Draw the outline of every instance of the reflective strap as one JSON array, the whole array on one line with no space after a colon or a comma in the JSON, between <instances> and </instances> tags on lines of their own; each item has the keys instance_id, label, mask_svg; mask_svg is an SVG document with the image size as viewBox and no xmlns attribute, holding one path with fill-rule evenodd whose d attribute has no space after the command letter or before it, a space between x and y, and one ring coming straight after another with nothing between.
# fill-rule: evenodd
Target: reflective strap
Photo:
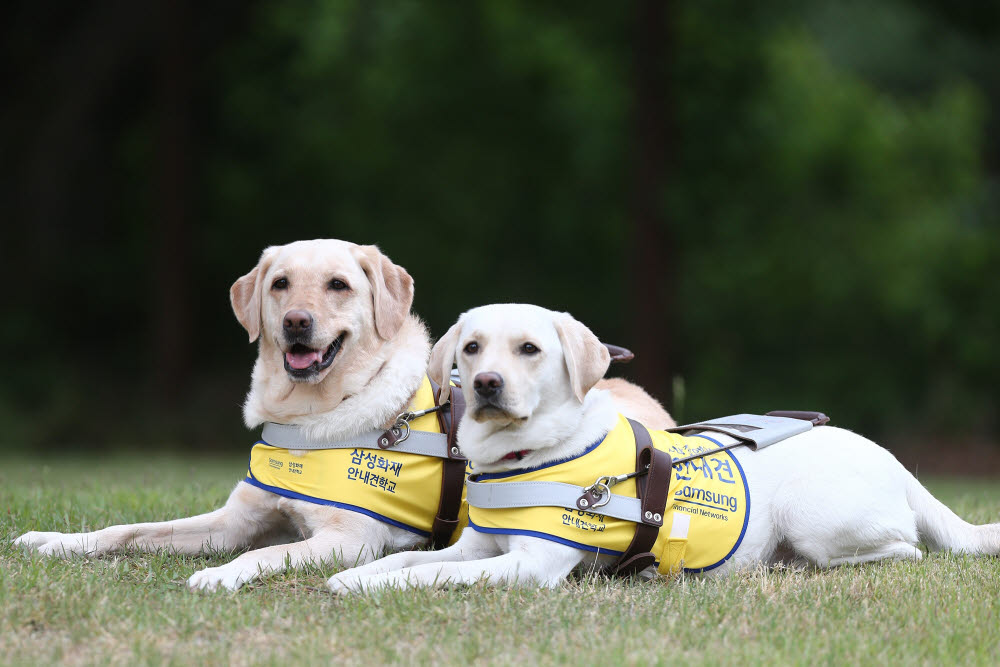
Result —
<instances>
[{"instance_id":1,"label":"reflective strap","mask_svg":"<svg viewBox=\"0 0 1000 667\"><path fill-rule=\"evenodd\" d=\"M669 535L669 539L687 539L690 527L691 516L680 512L675 512L673 515L673 521L671 526L671 530Z\"/></svg>"},{"instance_id":2,"label":"reflective strap","mask_svg":"<svg viewBox=\"0 0 1000 667\"><path fill-rule=\"evenodd\" d=\"M266 422L263 428L261 439L269 445L294 450L361 449L380 449L378 442L384 431L373 431L361 434L352 439L328 442L316 442L305 439L300 426ZM383 451L408 453L441 458L450 458L446 434L412 430L406 439Z\"/></svg>"},{"instance_id":3,"label":"reflective strap","mask_svg":"<svg viewBox=\"0 0 1000 667\"><path fill-rule=\"evenodd\" d=\"M468 505L483 509L495 509L544 506L577 509L576 501L583 494L583 487L559 482L506 482L498 483L476 482L469 478L466 483ZM641 506L638 498L622 496L612 493L608 503L600 507L585 510L590 513L608 516L637 523L641 522Z\"/></svg>"}]
</instances>

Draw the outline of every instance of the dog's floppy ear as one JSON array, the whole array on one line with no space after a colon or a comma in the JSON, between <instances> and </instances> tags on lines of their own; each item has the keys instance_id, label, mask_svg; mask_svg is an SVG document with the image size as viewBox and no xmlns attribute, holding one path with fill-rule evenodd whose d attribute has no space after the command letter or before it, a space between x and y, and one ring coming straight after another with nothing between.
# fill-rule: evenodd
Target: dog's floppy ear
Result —
<instances>
[{"instance_id":1,"label":"dog's floppy ear","mask_svg":"<svg viewBox=\"0 0 1000 667\"><path fill-rule=\"evenodd\" d=\"M385 340L393 338L402 326L410 311L414 294L413 280L406 270L395 264L374 245L367 245L354 248L355 257L368 278L372 288L376 330L380 337Z\"/></svg>"},{"instance_id":2,"label":"dog's floppy ear","mask_svg":"<svg viewBox=\"0 0 1000 667\"><path fill-rule=\"evenodd\" d=\"M455 363L457 343L461 328L461 319L449 329L447 333L438 340L432 349L428 365L428 377L441 387L440 404L450 397L450 375L452 367Z\"/></svg>"},{"instance_id":3,"label":"dog's floppy ear","mask_svg":"<svg viewBox=\"0 0 1000 667\"><path fill-rule=\"evenodd\" d=\"M247 331L249 335L249 342L255 342L259 336L262 319L261 308L263 286L262 281L270 266L277 248L272 246L264 250L257 265L248 273L240 278L231 286L230 293L231 304L234 312L239 322Z\"/></svg>"},{"instance_id":4,"label":"dog's floppy ear","mask_svg":"<svg viewBox=\"0 0 1000 667\"><path fill-rule=\"evenodd\" d=\"M590 329L567 313L562 313L556 319L554 323L561 343L572 389L578 400L583 401L586 394L605 374L610 364L610 355L607 349Z\"/></svg>"}]
</instances>

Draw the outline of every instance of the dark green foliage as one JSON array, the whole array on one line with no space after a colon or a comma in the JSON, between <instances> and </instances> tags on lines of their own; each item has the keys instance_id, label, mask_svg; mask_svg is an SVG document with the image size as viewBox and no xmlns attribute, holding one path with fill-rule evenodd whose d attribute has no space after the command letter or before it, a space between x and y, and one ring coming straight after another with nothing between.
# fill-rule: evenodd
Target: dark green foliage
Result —
<instances>
[{"instance_id":1,"label":"dark green foliage","mask_svg":"<svg viewBox=\"0 0 1000 667\"><path fill-rule=\"evenodd\" d=\"M227 289L267 245L324 236L377 244L416 277L416 309L437 336L468 307L496 301L525 301L571 311L607 340L635 347L643 314L664 306L644 300L643 280L658 280L671 301L665 362L684 384L671 406L682 420L778 408L820 409L869 435L996 437L1000 378L1000 313L993 274L1000 258L1000 16L977 3L705 2L671 4L662 30L664 111L664 175L654 192L671 266L634 266L638 143L635 127L637 3L493 2L479 3L260 2L192 6L178 33L160 34L162 17L75 9L57 21L39 8L16 11L3 31L8 62L24 63L3 116L4 199L10 201L3 262L11 277L0 341L10 353L0 384L0 416L12 441L55 444L128 441L244 444L238 409L254 353L228 310ZM165 116L164 44L180 33L191 43L182 86L187 131L180 149L181 186L170 188ZM666 399L674 378L664 377L653 389ZM163 342L164 329L178 336L180 348ZM87 38L102 34L109 57ZM164 296L163 285L176 286L179 302Z\"/></svg>"}]
</instances>

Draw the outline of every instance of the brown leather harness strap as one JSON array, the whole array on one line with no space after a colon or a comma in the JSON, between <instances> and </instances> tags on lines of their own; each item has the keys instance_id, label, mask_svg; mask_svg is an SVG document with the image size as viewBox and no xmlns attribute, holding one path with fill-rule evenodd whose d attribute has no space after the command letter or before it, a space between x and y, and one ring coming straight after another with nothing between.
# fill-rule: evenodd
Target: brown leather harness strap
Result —
<instances>
[{"instance_id":1,"label":"brown leather harness strap","mask_svg":"<svg viewBox=\"0 0 1000 667\"><path fill-rule=\"evenodd\" d=\"M465 409L465 401L461 391L456 391L452 388L449 406L437 412L440 428L447 436L448 458L443 460L443 466L439 506L432 525L431 534L432 543L435 548L442 548L447 546L457 527L465 482L466 460L461 454L457 444L457 428ZM440 386L431 381L436 405L440 399Z\"/></svg>"},{"instance_id":2,"label":"brown leather harness strap","mask_svg":"<svg viewBox=\"0 0 1000 667\"><path fill-rule=\"evenodd\" d=\"M654 448L648 429L633 420L627 419L633 432L637 450L636 471L641 474L636 478L636 491L641 505L641 523L636 524L636 531L630 544L612 567L612 572L615 576L626 577L639 572L655 563L655 556L652 550L663 522L672 470L672 460L668 453Z\"/></svg>"}]
</instances>

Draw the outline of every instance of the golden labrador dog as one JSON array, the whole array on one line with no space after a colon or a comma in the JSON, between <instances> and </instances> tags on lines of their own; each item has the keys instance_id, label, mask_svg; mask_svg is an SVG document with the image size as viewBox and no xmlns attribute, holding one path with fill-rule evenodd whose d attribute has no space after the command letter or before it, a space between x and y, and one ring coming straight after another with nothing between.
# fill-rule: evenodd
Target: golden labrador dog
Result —
<instances>
[{"instance_id":1,"label":"golden labrador dog","mask_svg":"<svg viewBox=\"0 0 1000 667\"><path fill-rule=\"evenodd\" d=\"M610 567L627 544L641 521L662 522L653 534L661 548L654 554L671 574L674 562L691 572L713 577L782 559L784 551L820 568L890 559L921 559L921 541L928 549L991 556L1000 555L1000 524L970 525L935 498L885 449L848 430L798 421L793 433L753 452L729 436L712 431L677 440L661 434L655 447L674 450L682 457L666 464L675 476L667 506L644 513L634 491L618 493L632 475L653 474L657 459L643 472L636 471L637 430L621 418L657 410L655 402L638 392L624 404L598 382L608 363L594 334L571 316L528 305L504 304L472 309L436 344L430 359L431 374L446 375L457 361L468 406L457 435L478 476L469 479L470 526L454 545L436 552L402 552L334 575L328 582L334 593L365 592L385 588L438 587L479 582L499 585L558 586L572 570ZM651 557L641 566L648 575L654 572ZM597 504L588 493L601 487ZM649 429L664 429L662 423L648 422Z\"/></svg>"},{"instance_id":2,"label":"golden labrador dog","mask_svg":"<svg viewBox=\"0 0 1000 667\"><path fill-rule=\"evenodd\" d=\"M313 240L266 248L256 266L231 286L231 303L237 318L247 331L251 342L259 340L259 351L243 413L249 429L267 422L297 425L306 439L317 442L342 440L391 425L408 406L424 380L430 345L426 327L410 311L414 291L411 276L374 247L334 240ZM50 556L86 555L93 556L129 549L145 550L168 549L185 554L253 547L227 564L198 571L187 581L192 589L237 588L261 574L308 562L337 559L345 563L363 563L385 551L411 548L427 542L425 537L357 512L278 495L241 481L222 508L202 515L170 521L114 526L88 533L29 532L17 538L16 543Z\"/></svg>"}]
</instances>

